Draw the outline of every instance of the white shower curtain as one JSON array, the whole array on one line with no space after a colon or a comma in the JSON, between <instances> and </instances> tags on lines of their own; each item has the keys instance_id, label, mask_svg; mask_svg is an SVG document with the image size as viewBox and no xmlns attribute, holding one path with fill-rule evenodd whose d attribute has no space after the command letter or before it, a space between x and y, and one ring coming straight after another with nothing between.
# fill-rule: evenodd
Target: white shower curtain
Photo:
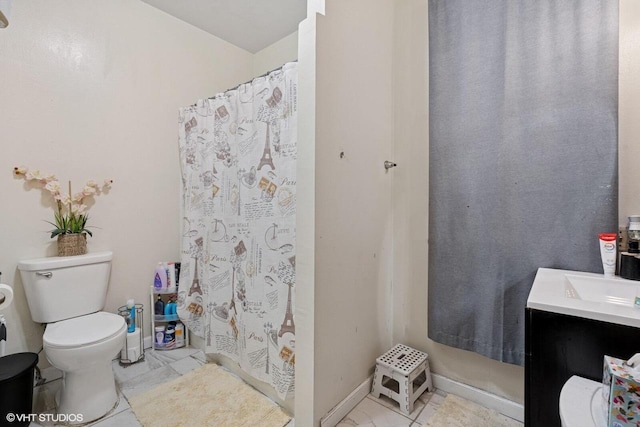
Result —
<instances>
[{"instance_id":1,"label":"white shower curtain","mask_svg":"<svg viewBox=\"0 0 640 427\"><path fill-rule=\"evenodd\" d=\"M297 63L288 63L283 68L213 98L198 101L196 105L180 109L179 138L183 185L183 231L178 313L193 333L205 339L207 352L225 355L237 361L244 370L253 376L272 385L282 398L294 392L295 326L293 315L295 296L295 226L297 127Z\"/></svg>"}]
</instances>

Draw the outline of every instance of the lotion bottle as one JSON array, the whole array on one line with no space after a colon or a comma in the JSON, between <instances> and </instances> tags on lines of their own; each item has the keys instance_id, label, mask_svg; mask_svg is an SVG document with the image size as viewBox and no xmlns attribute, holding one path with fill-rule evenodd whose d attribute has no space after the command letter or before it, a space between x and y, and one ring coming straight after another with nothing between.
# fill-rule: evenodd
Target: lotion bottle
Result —
<instances>
[{"instance_id":1,"label":"lotion bottle","mask_svg":"<svg viewBox=\"0 0 640 427\"><path fill-rule=\"evenodd\" d=\"M162 263L160 261L156 268L155 276L154 281L154 287L156 291L167 290L167 275Z\"/></svg>"},{"instance_id":2,"label":"lotion bottle","mask_svg":"<svg viewBox=\"0 0 640 427\"><path fill-rule=\"evenodd\" d=\"M184 340L184 327L182 323L178 322L175 327L175 332L176 348L181 347L183 347L185 343Z\"/></svg>"},{"instance_id":3,"label":"lotion bottle","mask_svg":"<svg viewBox=\"0 0 640 427\"><path fill-rule=\"evenodd\" d=\"M165 316L169 316L173 314L172 311L172 304L174 304L170 301L166 303L164 309L164 314Z\"/></svg>"},{"instance_id":4,"label":"lotion bottle","mask_svg":"<svg viewBox=\"0 0 640 427\"><path fill-rule=\"evenodd\" d=\"M163 315L164 313L164 303L160 295L158 295L157 300L154 305L154 311L155 315Z\"/></svg>"},{"instance_id":5,"label":"lotion bottle","mask_svg":"<svg viewBox=\"0 0 640 427\"><path fill-rule=\"evenodd\" d=\"M169 292L176 292L176 276L175 263L173 262L168 262L167 265L168 269L167 267L168 277L169 279L167 287Z\"/></svg>"},{"instance_id":6,"label":"lotion bottle","mask_svg":"<svg viewBox=\"0 0 640 427\"><path fill-rule=\"evenodd\" d=\"M600 249L603 267L604 275L607 276L615 276L617 253L617 233L600 233L599 236L600 245Z\"/></svg>"}]
</instances>

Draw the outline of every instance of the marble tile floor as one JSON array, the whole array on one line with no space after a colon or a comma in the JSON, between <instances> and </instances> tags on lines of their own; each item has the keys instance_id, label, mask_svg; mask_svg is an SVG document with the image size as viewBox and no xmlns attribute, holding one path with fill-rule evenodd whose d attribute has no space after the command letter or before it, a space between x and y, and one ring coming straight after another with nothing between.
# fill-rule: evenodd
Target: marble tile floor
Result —
<instances>
[{"instance_id":1,"label":"marble tile floor","mask_svg":"<svg viewBox=\"0 0 640 427\"><path fill-rule=\"evenodd\" d=\"M194 348L182 348L169 351L154 351L149 349L145 351L145 360L128 366L121 366L117 360L113 361L113 366L119 397L118 405L103 418L88 425L98 427L137 427L141 426L130 407L128 401L131 397L145 392L160 384L171 380L187 373L206 363L206 357L202 351ZM31 423L29 427L52 426L53 422L47 420L46 414L55 414L55 394L61 385L61 374L57 369L50 367L42 371L42 376L46 379L45 383L35 388L34 393L34 413L39 414L45 414L43 418ZM293 421L286 426L293 427Z\"/></svg>"},{"instance_id":2,"label":"marble tile floor","mask_svg":"<svg viewBox=\"0 0 640 427\"><path fill-rule=\"evenodd\" d=\"M413 412L407 416L401 412L397 403L391 399L383 396L376 398L369 394L346 416L338 423L336 427L372 426L379 427L417 427L426 426L428 421L436 412L439 406L444 400L447 394L439 389L434 392L428 391L422 394L419 399L415 402Z\"/></svg>"},{"instance_id":3,"label":"marble tile floor","mask_svg":"<svg viewBox=\"0 0 640 427\"><path fill-rule=\"evenodd\" d=\"M128 399L138 394L143 393L158 385L183 375L207 362L203 351L192 348L184 348L167 351L145 350L145 360L128 366L121 366L117 360L113 362L114 373L120 398L118 404L107 416L89 425L97 427L141 427L129 405ZM408 417L401 412L396 402L383 396L378 399L368 395L346 416L338 423L336 427L372 426L381 427L423 427L435 413L446 396L444 392L437 390L433 392L426 392L416 401L413 411ZM51 366L41 372L46 382L34 389L34 411L38 414L55 414L55 394L61 385L61 373ZM55 424L46 422L32 422L29 427L51 426ZM294 427L293 419L286 427Z\"/></svg>"}]
</instances>

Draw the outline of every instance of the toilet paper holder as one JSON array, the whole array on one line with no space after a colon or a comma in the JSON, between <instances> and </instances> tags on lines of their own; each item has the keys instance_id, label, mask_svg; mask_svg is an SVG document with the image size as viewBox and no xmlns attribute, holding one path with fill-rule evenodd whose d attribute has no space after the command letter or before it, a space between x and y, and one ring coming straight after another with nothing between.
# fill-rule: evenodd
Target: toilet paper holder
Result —
<instances>
[{"instance_id":1,"label":"toilet paper holder","mask_svg":"<svg viewBox=\"0 0 640 427\"><path fill-rule=\"evenodd\" d=\"M1 279L0 282L0 311L6 308L12 303L13 297L13 289L8 285L1 283ZM0 279L2 274L0 271Z\"/></svg>"},{"instance_id":2,"label":"toilet paper holder","mask_svg":"<svg viewBox=\"0 0 640 427\"><path fill-rule=\"evenodd\" d=\"M144 349L143 304L135 304L135 328L134 332L127 332L124 345L120 354L120 364L127 365L137 362L144 359ZM126 318L130 317L130 309L125 305L118 308L118 314Z\"/></svg>"}]
</instances>

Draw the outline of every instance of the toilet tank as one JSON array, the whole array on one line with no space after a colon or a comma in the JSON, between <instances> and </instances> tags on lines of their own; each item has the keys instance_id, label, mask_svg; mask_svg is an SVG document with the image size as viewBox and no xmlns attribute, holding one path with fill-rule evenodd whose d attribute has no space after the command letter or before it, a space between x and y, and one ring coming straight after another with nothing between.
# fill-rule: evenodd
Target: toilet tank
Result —
<instances>
[{"instance_id":1,"label":"toilet tank","mask_svg":"<svg viewBox=\"0 0 640 427\"><path fill-rule=\"evenodd\" d=\"M60 257L51 257L20 261L18 265L33 321L41 323L50 323L100 311L104 308L113 252L105 251L76 256Z\"/></svg>"}]
</instances>

